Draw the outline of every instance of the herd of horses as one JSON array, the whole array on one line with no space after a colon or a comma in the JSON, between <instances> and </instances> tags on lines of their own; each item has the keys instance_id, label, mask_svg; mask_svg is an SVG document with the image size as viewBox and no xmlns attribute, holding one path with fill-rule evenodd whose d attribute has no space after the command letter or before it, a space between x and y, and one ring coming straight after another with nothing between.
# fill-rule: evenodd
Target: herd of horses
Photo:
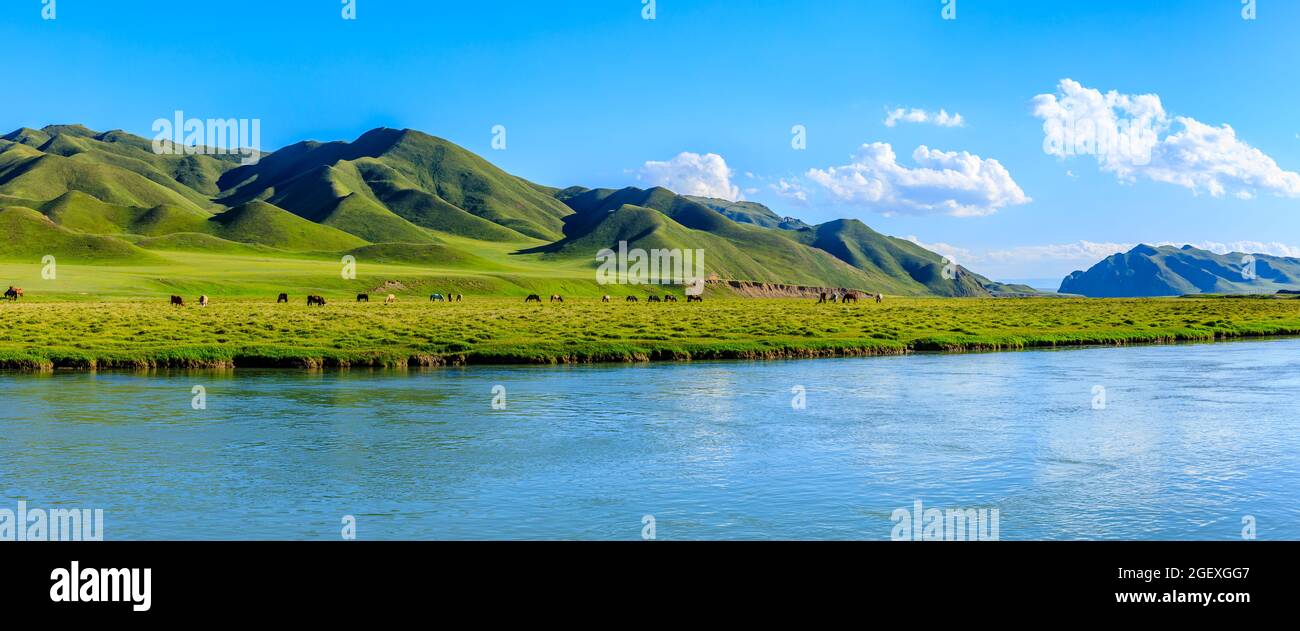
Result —
<instances>
[{"instance_id":1,"label":"herd of horses","mask_svg":"<svg viewBox=\"0 0 1300 631\"><path fill-rule=\"evenodd\" d=\"M878 293L872 294L863 294L853 291L844 291L840 292L820 292L817 304L832 303L839 302L845 304L858 302L860 298L873 299L878 304L883 302L883 294Z\"/></svg>"},{"instance_id":2,"label":"herd of horses","mask_svg":"<svg viewBox=\"0 0 1300 631\"><path fill-rule=\"evenodd\" d=\"M841 302L845 304L858 302L860 298L873 299L878 304L884 301L881 293L867 294L851 291L842 292L820 292L817 304ZM463 302L464 298L462 294L447 294L435 293L430 295L430 302ZM10 286L3 296L7 300L15 301L25 296L23 288ZM678 297L671 295L659 296L651 295L646 298L646 303L677 303ZM326 301L324 297L317 295L307 295L307 306L326 306ZM172 295L169 302L173 306L185 307L185 302L181 296ZM542 303L541 295L531 294L525 298L525 303ZM198 300L198 306L203 307L209 306L209 297L202 294ZM370 294L361 293L356 296L356 302L370 302ZM389 293L385 298L384 304L393 304L397 302L397 295ZM703 297L696 295L686 295L686 302L703 302ZM549 301L553 303L564 303L563 297L558 294L551 294ZM289 303L288 294L280 293L276 303ZM624 301L631 303L639 302L637 296L629 295ZM611 296L603 295L601 302L606 303L612 302Z\"/></svg>"}]
</instances>

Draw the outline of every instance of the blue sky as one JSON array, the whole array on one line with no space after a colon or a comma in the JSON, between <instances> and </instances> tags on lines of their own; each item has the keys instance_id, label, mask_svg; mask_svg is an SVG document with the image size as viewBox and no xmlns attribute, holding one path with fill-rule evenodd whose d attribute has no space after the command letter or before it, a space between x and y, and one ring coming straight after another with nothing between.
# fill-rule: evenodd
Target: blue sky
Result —
<instances>
[{"instance_id":1,"label":"blue sky","mask_svg":"<svg viewBox=\"0 0 1300 631\"><path fill-rule=\"evenodd\" d=\"M151 122L180 110L194 117L259 118L264 150L303 139L350 139L375 126L411 127L450 139L527 179L550 185L618 186L663 183L736 194L810 221L853 216L888 234L913 237L997 278L1059 278L1119 247L1140 242L1175 242L1300 254L1300 114L1297 79L1300 2L1257 0L1255 20L1242 19L1242 0L1082 1L957 0L956 20L944 20L942 0L775 1L657 0L654 20L644 20L642 0L505 1L356 0L357 20L342 20L342 0L229 0L179 3L156 0L56 0L56 20L42 20L42 0L9 0L0 7L0 36L17 55L6 64L8 90L0 103L0 128L72 122L152 136ZM1154 162L1051 154L1044 149L1045 114L1036 115L1036 96L1079 103L1111 92L1159 96ZM962 116L962 126L884 120L896 108ZM494 125L507 127L507 150L491 149ZM790 146L795 124L807 129L806 150ZM1077 81L1077 93L1062 92L1063 79ZM1121 107L1113 110L1119 120L1137 115ZM932 151L919 163L914 154L921 145Z\"/></svg>"}]
</instances>

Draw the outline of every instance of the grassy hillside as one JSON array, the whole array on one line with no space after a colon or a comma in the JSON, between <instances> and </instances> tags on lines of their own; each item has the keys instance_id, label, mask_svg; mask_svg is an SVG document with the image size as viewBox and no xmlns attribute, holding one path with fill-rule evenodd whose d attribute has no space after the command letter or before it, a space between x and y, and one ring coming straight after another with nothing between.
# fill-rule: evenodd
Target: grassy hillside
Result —
<instances>
[{"instance_id":1,"label":"grassy hillside","mask_svg":"<svg viewBox=\"0 0 1300 631\"><path fill-rule=\"evenodd\" d=\"M156 262L160 259L125 241L112 237L81 234L58 225L37 211L20 207L0 207L0 234L5 235L0 241L0 259L29 261L33 268L38 268L43 256L54 255L59 263L106 263L117 264L132 263L139 264Z\"/></svg>"},{"instance_id":2,"label":"grassy hillside","mask_svg":"<svg viewBox=\"0 0 1300 631\"><path fill-rule=\"evenodd\" d=\"M542 239L559 238L563 217L571 212L546 190L504 172L477 156L450 142L410 130L375 129L352 142L298 143L269 155L258 164L236 168L224 175L220 183L227 191L222 198L230 203L266 198L292 188L294 198L306 196L304 176L317 187L334 187L335 181L319 174L323 167L370 158L369 168L357 171L362 180L354 184L355 190L370 186L368 179L380 183L387 195L399 190L419 190L449 206L527 236Z\"/></svg>"},{"instance_id":3,"label":"grassy hillside","mask_svg":"<svg viewBox=\"0 0 1300 631\"><path fill-rule=\"evenodd\" d=\"M367 245L364 240L332 227L311 222L266 202L254 201L236 207L215 216L211 220L220 226L217 231L217 235L229 240L264 245L288 250L310 251L344 250Z\"/></svg>"}]
</instances>

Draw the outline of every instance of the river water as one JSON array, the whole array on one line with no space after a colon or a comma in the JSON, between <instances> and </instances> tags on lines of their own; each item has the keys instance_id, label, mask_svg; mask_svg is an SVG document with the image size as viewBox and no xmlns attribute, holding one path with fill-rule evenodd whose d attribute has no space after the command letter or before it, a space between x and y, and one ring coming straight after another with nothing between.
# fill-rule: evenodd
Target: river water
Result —
<instances>
[{"instance_id":1,"label":"river water","mask_svg":"<svg viewBox=\"0 0 1300 631\"><path fill-rule=\"evenodd\" d=\"M890 539L898 508L996 509L1001 539L1239 539L1250 524L1260 539L1300 539L1300 339L1213 344L764 362L314 372L243 370L221 372L0 374L0 508L103 508L105 539L340 539L345 515L355 518L357 539L639 539L651 531L657 539Z\"/></svg>"}]
</instances>

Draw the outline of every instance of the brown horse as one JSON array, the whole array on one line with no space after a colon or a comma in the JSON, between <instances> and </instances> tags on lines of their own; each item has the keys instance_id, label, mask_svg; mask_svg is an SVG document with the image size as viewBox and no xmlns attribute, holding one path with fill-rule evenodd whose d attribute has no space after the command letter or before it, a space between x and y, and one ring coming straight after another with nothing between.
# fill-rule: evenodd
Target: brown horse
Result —
<instances>
[{"instance_id":1,"label":"brown horse","mask_svg":"<svg viewBox=\"0 0 1300 631\"><path fill-rule=\"evenodd\" d=\"M322 296L312 295L307 295L307 306L326 306L326 301Z\"/></svg>"},{"instance_id":2,"label":"brown horse","mask_svg":"<svg viewBox=\"0 0 1300 631\"><path fill-rule=\"evenodd\" d=\"M647 302L650 303L657 303L661 302L661 299L657 296L652 295L647 298Z\"/></svg>"},{"instance_id":3,"label":"brown horse","mask_svg":"<svg viewBox=\"0 0 1300 631\"><path fill-rule=\"evenodd\" d=\"M277 299L277 304L284 303L289 303L288 295L285 293L280 293Z\"/></svg>"},{"instance_id":4,"label":"brown horse","mask_svg":"<svg viewBox=\"0 0 1300 631\"><path fill-rule=\"evenodd\" d=\"M702 303L704 297L696 295L687 295L687 303L695 302Z\"/></svg>"},{"instance_id":5,"label":"brown horse","mask_svg":"<svg viewBox=\"0 0 1300 631\"><path fill-rule=\"evenodd\" d=\"M827 292L821 292L818 299L817 304L823 304L828 302Z\"/></svg>"},{"instance_id":6,"label":"brown horse","mask_svg":"<svg viewBox=\"0 0 1300 631\"><path fill-rule=\"evenodd\" d=\"M359 293L356 298L356 302L360 303L361 302L369 302L369 294L363 293Z\"/></svg>"},{"instance_id":7,"label":"brown horse","mask_svg":"<svg viewBox=\"0 0 1300 631\"><path fill-rule=\"evenodd\" d=\"M535 302L540 303L542 302L540 296L535 294L530 294L532 295L527 296L525 300L526 303Z\"/></svg>"},{"instance_id":8,"label":"brown horse","mask_svg":"<svg viewBox=\"0 0 1300 631\"><path fill-rule=\"evenodd\" d=\"M173 306L177 306L184 307L184 301L180 296L172 295L170 298L170 304Z\"/></svg>"},{"instance_id":9,"label":"brown horse","mask_svg":"<svg viewBox=\"0 0 1300 631\"><path fill-rule=\"evenodd\" d=\"M16 301L20 298L24 297L24 289L13 286L10 286L4 294L4 297L11 300Z\"/></svg>"},{"instance_id":10,"label":"brown horse","mask_svg":"<svg viewBox=\"0 0 1300 631\"><path fill-rule=\"evenodd\" d=\"M665 303L670 302L674 303L678 302L677 297L673 295L667 295L662 298Z\"/></svg>"},{"instance_id":11,"label":"brown horse","mask_svg":"<svg viewBox=\"0 0 1300 631\"><path fill-rule=\"evenodd\" d=\"M840 301L845 304L851 302L856 303L859 299L856 292L846 292Z\"/></svg>"},{"instance_id":12,"label":"brown horse","mask_svg":"<svg viewBox=\"0 0 1300 631\"><path fill-rule=\"evenodd\" d=\"M626 299L626 302L638 302L638 298L634 296L629 295Z\"/></svg>"}]
</instances>

